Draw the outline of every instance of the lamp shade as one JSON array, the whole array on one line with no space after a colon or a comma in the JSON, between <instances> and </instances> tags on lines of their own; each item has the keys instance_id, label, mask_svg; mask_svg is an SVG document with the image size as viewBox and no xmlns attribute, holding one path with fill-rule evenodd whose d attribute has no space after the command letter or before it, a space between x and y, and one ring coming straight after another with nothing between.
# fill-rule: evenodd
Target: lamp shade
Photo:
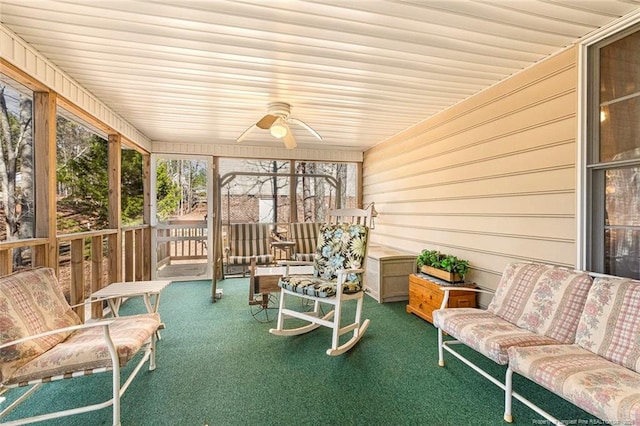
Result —
<instances>
[{"instance_id":1,"label":"lamp shade","mask_svg":"<svg viewBox=\"0 0 640 426\"><path fill-rule=\"evenodd\" d=\"M270 134L274 137L279 139L284 137L287 133L287 129L283 122L281 118L280 118L270 126Z\"/></svg>"}]
</instances>

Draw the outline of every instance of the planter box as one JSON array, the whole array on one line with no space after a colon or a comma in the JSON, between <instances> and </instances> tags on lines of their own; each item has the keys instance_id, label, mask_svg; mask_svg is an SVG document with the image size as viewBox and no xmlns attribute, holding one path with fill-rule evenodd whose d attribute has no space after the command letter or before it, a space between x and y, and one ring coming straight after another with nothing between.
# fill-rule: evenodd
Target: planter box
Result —
<instances>
[{"instance_id":1,"label":"planter box","mask_svg":"<svg viewBox=\"0 0 640 426\"><path fill-rule=\"evenodd\" d=\"M459 282L464 281L459 274L450 272L428 266L421 266L421 271L424 273L435 277L451 283Z\"/></svg>"}]
</instances>

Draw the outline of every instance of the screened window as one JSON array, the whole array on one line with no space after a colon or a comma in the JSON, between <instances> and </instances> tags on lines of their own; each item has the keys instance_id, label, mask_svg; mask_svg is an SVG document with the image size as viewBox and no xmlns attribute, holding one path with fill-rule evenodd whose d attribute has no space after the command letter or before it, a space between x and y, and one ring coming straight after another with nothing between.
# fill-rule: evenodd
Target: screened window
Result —
<instances>
[{"instance_id":1,"label":"screened window","mask_svg":"<svg viewBox=\"0 0 640 426\"><path fill-rule=\"evenodd\" d=\"M590 217L588 265L589 269L604 273L635 278L640 278L640 25L611 37L591 47L589 51L589 80L591 84L589 96L589 143L587 173L590 195Z\"/></svg>"},{"instance_id":2,"label":"screened window","mask_svg":"<svg viewBox=\"0 0 640 426\"><path fill-rule=\"evenodd\" d=\"M0 75L0 218L0 241L32 238L34 234L35 209L34 202L34 188L33 131L32 127L33 115L33 92L8 77ZM24 249L18 249L14 255L14 267L22 266L23 262L22 255Z\"/></svg>"},{"instance_id":3,"label":"screened window","mask_svg":"<svg viewBox=\"0 0 640 426\"><path fill-rule=\"evenodd\" d=\"M86 123L59 107L56 125L56 160L57 196L57 231L62 234L104 229L108 227L109 188L108 177L108 146L106 137Z\"/></svg>"}]
</instances>

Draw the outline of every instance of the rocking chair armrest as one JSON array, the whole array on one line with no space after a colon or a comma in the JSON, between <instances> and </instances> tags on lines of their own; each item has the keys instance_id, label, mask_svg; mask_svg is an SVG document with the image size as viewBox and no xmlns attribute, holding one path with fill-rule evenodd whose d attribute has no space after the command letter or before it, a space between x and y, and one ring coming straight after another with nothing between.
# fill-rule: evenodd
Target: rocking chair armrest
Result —
<instances>
[{"instance_id":1,"label":"rocking chair armrest","mask_svg":"<svg viewBox=\"0 0 640 426\"><path fill-rule=\"evenodd\" d=\"M88 328L97 327L104 327L108 328L115 320L103 320L99 321L65 327L36 334L28 336L12 341L4 343L0 345L0 349L11 346L31 340L55 334L66 332L70 332Z\"/></svg>"},{"instance_id":2,"label":"rocking chair armrest","mask_svg":"<svg viewBox=\"0 0 640 426\"><path fill-rule=\"evenodd\" d=\"M495 294L495 292L487 290L476 288L467 287L461 286L444 286L439 289L444 292L444 296L441 304L440 309L446 308L448 301L450 291L467 291L479 293L483 293L493 295Z\"/></svg>"}]
</instances>

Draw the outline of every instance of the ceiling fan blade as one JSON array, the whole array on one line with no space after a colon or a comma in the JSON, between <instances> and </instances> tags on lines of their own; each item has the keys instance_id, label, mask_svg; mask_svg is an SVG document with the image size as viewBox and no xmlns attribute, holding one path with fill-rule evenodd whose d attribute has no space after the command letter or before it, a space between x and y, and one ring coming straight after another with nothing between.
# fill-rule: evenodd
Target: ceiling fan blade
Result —
<instances>
[{"instance_id":1,"label":"ceiling fan blade","mask_svg":"<svg viewBox=\"0 0 640 426\"><path fill-rule=\"evenodd\" d=\"M295 123L303 127L307 130L318 139L322 141L323 140L319 133L317 132L312 128L308 125L302 121L296 118L288 117L288 121Z\"/></svg>"},{"instance_id":2,"label":"ceiling fan blade","mask_svg":"<svg viewBox=\"0 0 640 426\"><path fill-rule=\"evenodd\" d=\"M269 129L273 123L277 120L278 116L267 114L259 120L256 124L256 126L262 129Z\"/></svg>"},{"instance_id":3,"label":"ceiling fan blade","mask_svg":"<svg viewBox=\"0 0 640 426\"><path fill-rule=\"evenodd\" d=\"M292 149L296 148L297 144L289 126L285 125L287 124L285 123L282 124L287 128L287 132L285 136L284 135L282 139L286 148L288 149Z\"/></svg>"},{"instance_id":4,"label":"ceiling fan blade","mask_svg":"<svg viewBox=\"0 0 640 426\"><path fill-rule=\"evenodd\" d=\"M244 131L236 140L236 142L242 142L248 135L256 126L257 125L252 125Z\"/></svg>"}]
</instances>

